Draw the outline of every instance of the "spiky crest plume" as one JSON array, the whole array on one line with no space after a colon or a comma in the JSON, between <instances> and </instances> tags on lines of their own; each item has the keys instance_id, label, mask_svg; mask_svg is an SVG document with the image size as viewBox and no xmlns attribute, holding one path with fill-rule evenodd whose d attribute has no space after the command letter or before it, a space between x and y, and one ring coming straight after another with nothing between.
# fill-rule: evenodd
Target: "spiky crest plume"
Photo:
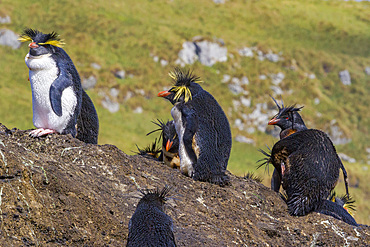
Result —
<instances>
[{"instance_id":1,"label":"spiky crest plume","mask_svg":"<svg viewBox=\"0 0 370 247\"><path fill-rule=\"evenodd\" d=\"M162 203L165 203L169 198L170 200L169 195L172 188L166 185L165 185L163 189L161 191L159 188L153 189L139 189L139 191L143 196L143 198L141 199L145 200L145 197L152 195L156 196Z\"/></svg>"},{"instance_id":2,"label":"spiky crest plume","mask_svg":"<svg viewBox=\"0 0 370 247\"><path fill-rule=\"evenodd\" d=\"M159 128L147 133L146 136L147 136L155 132L160 131L162 132L158 141L159 142L161 138L163 131L164 128L166 124L165 124L163 120L157 119L157 123L156 121L151 121L151 122L159 127Z\"/></svg>"},{"instance_id":3,"label":"spiky crest plume","mask_svg":"<svg viewBox=\"0 0 370 247\"><path fill-rule=\"evenodd\" d=\"M159 141L157 142L157 138L156 138L153 143L143 149L141 149L136 145L138 152L135 152L136 154L141 155L149 155L155 157L153 158L158 158L159 155L161 151L161 148L156 146Z\"/></svg>"},{"instance_id":4,"label":"spiky crest plume","mask_svg":"<svg viewBox=\"0 0 370 247\"><path fill-rule=\"evenodd\" d=\"M58 34L54 31L48 34L43 34L46 36L42 38L46 41L42 42L37 43L40 45L52 45L58 47L62 47L65 43L60 39ZM26 42L29 41L33 42L36 36L43 33L35 29L27 28L26 28L18 40L22 42Z\"/></svg>"},{"instance_id":5,"label":"spiky crest plume","mask_svg":"<svg viewBox=\"0 0 370 247\"><path fill-rule=\"evenodd\" d=\"M247 174L245 174L243 178L246 179L251 179L259 183L261 183L263 179L259 176L256 175L252 172L247 172Z\"/></svg>"},{"instance_id":6,"label":"spiky crest plume","mask_svg":"<svg viewBox=\"0 0 370 247\"><path fill-rule=\"evenodd\" d=\"M268 166L271 162L271 152L272 152L268 145L266 145L266 146L268 150L267 152L261 149L257 150L261 153L265 156L265 157L257 161L257 163L263 162L257 166L257 170L258 169L263 166L266 166L265 169L268 169L269 166Z\"/></svg>"},{"instance_id":7,"label":"spiky crest plume","mask_svg":"<svg viewBox=\"0 0 370 247\"><path fill-rule=\"evenodd\" d=\"M340 206L342 204L343 208L346 209L349 214L353 217L354 215L356 210L355 201L351 196L346 194L341 196L337 196L335 191L332 191L328 199L334 202L338 202L339 199L339 201Z\"/></svg>"},{"instance_id":8,"label":"spiky crest plume","mask_svg":"<svg viewBox=\"0 0 370 247\"><path fill-rule=\"evenodd\" d=\"M177 101L184 93L184 97L185 103L192 99L191 91L190 91L189 87L192 82L198 83L201 82L200 78L192 74L193 73L189 70L184 71L177 67L172 71L168 75L174 80L175 84L169 91L176 92L175 95L174 100Z\"/></svg>"},{"instance_id":9,"label":"spiky crest plume","mask_svg":"<svg viewBox=\"0 0 370 247\"><path fill-rule=\"evenodd\" d=\"M285 107L283 102L281 99L282 104L280 107L278 103L270 94L270 96L273 100L278 108L279 112L272 118L278 118L286 114L291 114L291 113L300 111L304 106L300 107L296 107L295 108L296 104L290 105L292 106L287 106Z\"/></svg>"}]
</instances>

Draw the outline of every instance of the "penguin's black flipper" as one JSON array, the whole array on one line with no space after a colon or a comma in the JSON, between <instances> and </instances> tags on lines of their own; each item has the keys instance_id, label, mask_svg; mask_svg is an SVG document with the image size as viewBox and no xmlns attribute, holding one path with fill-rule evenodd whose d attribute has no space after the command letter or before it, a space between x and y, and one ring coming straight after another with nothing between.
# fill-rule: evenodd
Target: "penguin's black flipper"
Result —
<instances>
[{"instance_id":1,"label":"penguin's black flipper","mask_svg":"<svg viewBox=\"0 0 370 247\"><path fill-rule=\"evenodd\" d=\"M333 202L329 200L324 200L318 209L315 210L315 213L316 212L334 217L335 218L343 221L349 224L354 226L358 226L357 222L355 220L342 206L337 203Z\"/></svg>"},{"instance_id":2,"label":"penguin's black flipper","mask_svg":"<svg viewBox=\"0 0 370 247\"><path fill-rule=\"evenodd\" d=\"M197 156L193 148L193 142L194 136L198 128L198 121L196 116L194 112L189 109L185 107L184 106L181 110L183 117L184 117L185 129L183 136L183 140L186 152L193 165L197 163Z\"/></svg>"},{"instance_id":3,"label":"penguin's black flipper","mask_svg":"<svg viewBox=\"0 0 370 247\"><path fill-rule=\"evenodd\" d=\"M61 99L63 91L67 88L71 86L73 86L73 82L71 74L66 71L65 66L66 65L58 64L59 68L59 74L57 78L55 79L50 88L49 96L51 104L51 106L56 115L61 116L62 116L62 104Z\"/></svg>"},{"instance_id":4,"label":"penguin's black flipper","mask_svg":"<svg viewBox=\"0 0 370 247\"><path fill-rule=\"evenodd\" d=\"M82 91L82 98L81 111L77 121L77 133L76 138L86 143L97 144L98 140L99 127L99 123L98 116L92 101L85 91Z\"/></svg>"}]
</instances>

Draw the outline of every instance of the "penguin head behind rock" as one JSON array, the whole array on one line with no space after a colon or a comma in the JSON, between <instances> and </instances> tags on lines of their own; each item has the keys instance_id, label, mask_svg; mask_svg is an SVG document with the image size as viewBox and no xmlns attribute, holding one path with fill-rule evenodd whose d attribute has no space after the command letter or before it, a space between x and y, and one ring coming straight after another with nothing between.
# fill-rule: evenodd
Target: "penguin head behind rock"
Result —
<instances>
[{"instance_id":1,"label":"penguin head behind rock","mask_svg":"<svg viewBox=\"0 0 370 247\"><path fill-rule=\"evenodd\" d=\"M168 152L174 153L178 153L179 144L179 140L177 134L174 122L174 120L165 122L157 118L157 122L153 121L151 122L153 123L159 127L159 129L154 130L146 134L149 135L160 130L161 132L159 140L160 139L162 138L162 145L164 149Z\"/></svg>"},{"instance_id":2,"label":"penguin head behind rock","mask_svg":"<svg viewBox=\"0 0 370 247\"><path fill-rule=\"evenodd\" d=\"M328 200L329 200L336 203L341 206L353 217L355 213L356 210L355 201L351 196L346 194L347 195L337 196L335 192L336 191L332 191L328 198Z\"/></svg>"},{"instance_id":3,"label":"penguin head behind rock","mask_svg":"<svg viewBox=\"0 0 370 247\"><path fill-rule=\"evenodd\" d=\"M162 131L163 137L163 146L165 146L166 151L173 153L178 152L179 146L179 138L178 138L175 126L174 121L169 121L162 127L163 133Z\"/></svg>"},{"instance_id":4,"label":"penguin head behind rock","mask_svg":"<svg viewBox=\"0 0 370 247\"><path fill-rule=\"evenodd\" d=\"M170 101L172 104L181 103L186 103L192 100L192 98L200 91L204 89L197 83L201 82L199 77L193 75L190 70L184 71L179 68L176 68L168 74L173 79L175 83L173 87L169 90L158 93L158 97L163 97Z\"/></svg>"},{"instance_id":5,"label":"penguin head behind rock","mask_svg":"<svg viewBox=\"0 0 370 247\"><path fill-rule=\"evenodd\" d=\"M305 125L303 120L298 112L299 111L304 107L295 107L295 104L290 106L285 107L282 101L282 106L279 106L279 105L276 100L272 97L272 98L277 106L279 111L268 123L268 125L276 125L280 127L281 131L280 135L281 139L297 131L308 129Z\"/></svg>"},{"instance_id":6,"label":"penguin head behind rock","mask_svg":"<svg viewBox=\"0 0 370 247\"><path fill-rule=\"evenodd\" d=\"M30 47L29 55L36 58L40 56L45 55L52 54L56 52L56 47L62 47L64 43L60 40L59 36L56 32L52 32L47 34L45 34L37 30L29 28L28 28L23 31L23 32L19 39L22 42L32 41L31 42L28 46Z\"/></svg>"}]
</instances>

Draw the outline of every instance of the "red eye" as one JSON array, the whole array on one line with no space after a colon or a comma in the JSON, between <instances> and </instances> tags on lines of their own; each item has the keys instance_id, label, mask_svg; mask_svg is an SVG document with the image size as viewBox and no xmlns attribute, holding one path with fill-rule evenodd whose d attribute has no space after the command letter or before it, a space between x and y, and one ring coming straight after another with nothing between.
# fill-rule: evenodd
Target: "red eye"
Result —
<instances>
[{"instance_id":1,"label":"red eye","mask_svg":"<svg viewBox=\"0 0 370 247\"><path fill-rule=\"evenodd\" d=\"M290 117L286 117L287 121L289 118Z\"/></svg>"}]
</instances>

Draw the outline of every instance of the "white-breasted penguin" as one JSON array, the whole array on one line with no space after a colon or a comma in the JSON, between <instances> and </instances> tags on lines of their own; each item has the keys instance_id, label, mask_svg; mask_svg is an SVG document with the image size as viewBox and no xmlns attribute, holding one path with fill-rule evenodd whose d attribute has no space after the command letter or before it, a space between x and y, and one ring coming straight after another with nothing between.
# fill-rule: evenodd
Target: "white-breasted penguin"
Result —
<instances>
[{"instance_id":1,"label":"white-breasted penguin","mask_svg":"<svg viewBox=\"0 0 370 247\"><path fill-rule=\"evenodd\" d=\"M33 124L37 129L30 132L30 136L37 137L53 133L69 134L87 143L97 144L99 125L98 117L94 106L90 98L82 88L79 75L71 59L61 47L63 43L59 38L57 33L53 32L46 34L34 29L25 29L19 40L23 42L32 41L29 45L30 50L25 59L26 64L29 69L29 79L31 84L32 96L33 118Z\"/></svg>"},{"instance_id":2,"label":"white-breasted penguin","mask_svg":"<svg viewBox=\"0 0 370 247\"><path fill-rule=\"evenodd\" d=\"M232 141L230 126L227 118L221 107L211 94L204 90L198 83L200 78L195 76L189 71L185 71L177 68L169 74L173 78L175 85L167 91L163 91L158 94L159 97L163 97L170 101L174 106L171 111L174 121L179 140L180 169L182 173L199 181L205 181L223 186L228 183L229 179L225 172L227 167L231 149Z\"/></svg>"}]
</instances>

